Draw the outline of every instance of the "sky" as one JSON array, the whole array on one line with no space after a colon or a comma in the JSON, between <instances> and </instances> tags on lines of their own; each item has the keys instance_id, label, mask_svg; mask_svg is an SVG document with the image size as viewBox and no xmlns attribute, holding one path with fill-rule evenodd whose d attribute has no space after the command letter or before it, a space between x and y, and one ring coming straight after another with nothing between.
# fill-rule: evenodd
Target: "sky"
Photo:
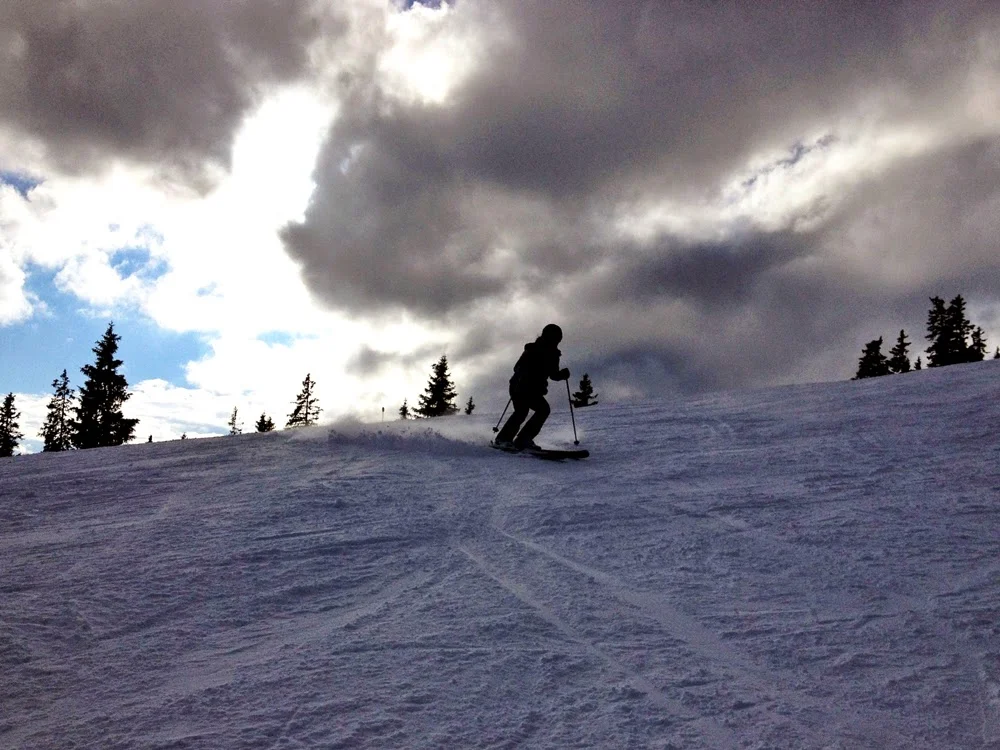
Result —
<instances>
[{"instance_id":1,"label":"sky","mask_svg":"<svg viewBox=\"0 0 1000 750\"><path fill-rule=\"evenodd\" d=\"M0 10L0 391L16 393L30 451L55 379L65 368L78 388L93 346L113 320L133 396L125 408L155 440L221 433L234 406L249 430L262 411L282 425L307 372L315 379L324 420L351 414L374 420L418 399L440 354L447 354L460 399L499 413L507 399L505 384L521 347L551 321L564 328L563 359L575 384L585 371L604 400L850 378L865 341L907 329L915 358L923 347L928 297L964 295L971 320L985 329L991 352L1000 342L1000 12L994 2L705 3L494 0L427 4L381 0L246 0L230 3L82 0L9 0Z\"/></svg>"}]
</instances>

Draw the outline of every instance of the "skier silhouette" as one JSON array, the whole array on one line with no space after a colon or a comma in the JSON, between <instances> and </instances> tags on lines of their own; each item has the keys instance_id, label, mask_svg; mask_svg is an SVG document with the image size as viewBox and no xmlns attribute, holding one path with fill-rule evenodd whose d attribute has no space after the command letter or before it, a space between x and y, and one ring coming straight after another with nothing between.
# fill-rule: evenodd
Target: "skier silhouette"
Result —
<instances>
[{"instance_id":1,"label":"skier silhouette","mask_svg":"<svg viewBox=\"0 0 1000 750\"><path fill-rule=\"evenodd\" d=\"M512 447L516 449L537 448L534 441L550 413L550 407L545 397L548 387L548 380L568 380L570 376L569 368L559 368L560 351L557 347L562 338L562 330L557 324L547 324L536 341L525 344L524 350L514 367L514 375L510 378L509 392L513 406L513 412L494 440L494 444L500 447ZM522 425L530 410L533 414L526 424Z\"/></svg>"}]
</instances>

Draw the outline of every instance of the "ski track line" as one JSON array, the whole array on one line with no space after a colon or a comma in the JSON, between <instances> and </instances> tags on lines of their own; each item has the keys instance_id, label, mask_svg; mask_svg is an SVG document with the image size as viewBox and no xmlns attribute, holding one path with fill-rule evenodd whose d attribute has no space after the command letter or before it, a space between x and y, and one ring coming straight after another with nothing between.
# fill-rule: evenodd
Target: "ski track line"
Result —
<instances>
[{"instance_id":1,"label":"ski track line","mask_svg":"<svg viewBox=\"0 0 1000 750\"><path fill-rule=\"evenodd\" d=\"M495 527L502 536L605 586L615 598L636 608L665 626L671 635L676 637L704 657L723 666L736 666L745 673L753 675L755 681L769 686L777 694L794 696L794 701L787 704L808 707L824 713L829 712L829 704L777 683L771 674L693 618L681 612L661 595L655 593L634 591L623 581L610 574L567 558L532 541ZM801 724L794 715L776 715L776 718L796 724L809 736L815 729ZM772 708L767 701L762 701L759 705L772 714ZM745 688L748 693L754 693L752 685Z\"/></svg>"},{"instance_id":2,"label":"ski track line","mask_svg":"<svg viewBox=\"0 0 1000 750\"><path fill-rule=\"evenodd\" d=\"M775 694L793 697L792 705L807 707L822 715L834 714L831 718L832 725L844 730L870 724L870 718L857 714L845 716L841 707L832 713L830 703L817 700L802 692L775 682L772 675L692 618L682 613L660 595L633 591L622 581L610 574L565 557L534 542L494 526L496 531L507 538L555 561L608 587L616 597L659 621L672 633L705 656L717 660L721 654L726 665L736 665L757 682L768 686ZM941 619L936 623L941 639L949 642L962 663L962 672L970 677L978 675L984 748L1000 750L1000 684L987 680L984 663L985 654L979 654L979 659L974 661L968 650L970 643L968 637L955 632L949 620ZM822 616L814 607L807 610L817 624L824 625L834 622L855 623L881 618L896 618L911 614L930 614L942 604L937 600L952 594L956 581L952 581L952 585L924 595L891 594L877 612L870 612L846 617ZM991 579L1000 566L991 566L988 570L970 571L958 580L960 590ZM794 714L774 714L770 703L760 702L760 706L776 717L795 724L810 737L815 728L804 726Z\"/></svg>"},{"instance_id":3,"label":"ski track line","mask_svg":"<svg viewBox=\"0 0 1000 750\"><path fill-rule=\"evenodd\" d=\"M963 593L970 588L977 588L997 580L1000 570L1000 564L969 571L949 579L950 585L940 587L936 590L924 593L911 594L896 592L885 595L877 608L870 601L851 594L847 600L856 614L848 617L830 612L824 607L812 605L808 608L817 623L853 622L859 624L875 619L900 617L912 613L927 613L935 608L939 599ZM797 545L781 538L766 528L756 526L717 509L733 507L729 505L701 510L696 510L685 505L674 506L681 515L697 519L716 521L752 540L763 550L781 549L789 554L792 560L801 557L803 550ZM813 559L822 559L833 570L843 562L832 550L811 548L808 552ZM652 514L669 520L671 515L645 503L642 507ZM536 543L520 540L529 544Z\"/></svg>"},{"instance_id":4,"label":"ski track line","mask_svg":"<svg viewBox=\"0 0 1000 750\"><path fill-rule=\"evenodd\" d=\"M295 706L292 712L284 722L279 730L275 732L276 736L274 740L271 744L271 748L286 747L290 744L295 745L301 744L294 740L292 733L290 731L292 724L302 710L302 703Z\"/></svg>"},{"instance_id":5,"label":"ski track line","mask_svg":"<svg viewBox=\"0 0 1000 750\"><path fill-rule=\"evenodd\" d=\"M985 654L980 654L978 660L978 672L981 694L981 714L982 718L981 733L984 748L1000 748L1000 683L994 674L992 680L988 674L985 663Z\"/></svg>"},{"instance_id":6,"label":"ski track line","mask_svg":"<svg viewBox=\"0 0 1000 750\"><path fill-rule=\"evenodd\" d=\"M737 738L732 731L711 718L692 713L679 701L668 697L647 679L595 645L580 635L543 603L530 594L524 587L500 574L481 557L468 548L467 544L459 543L456 548L488 577L535 612L540 617L556 629L569 641L597 660L602 662L625 678L630 684L643 693L656 705L670 712L672 716L681 721L698 724L705 732L712 747L736 747Z\"/></svg>"},{"instance_id":7,"label":"ski track line","mask_svg":"<svg viewBox=\"0 0 1000 750\"><path fill-rule=\"evenodd\" d=\"M670 634L713 663L738 667L770 687L774 694L788 696L787 705L807 706L820 715L831 715L830 707L827 702L817 700L800 691L778 684L772 675L694 619L682 613L661 596L633 590L621 580L608 573L567 558L535 542L506 531L500 524L516 503L505 497L491 506L487 528L518 545L545 557L561 566L598 582L610 590L614 597L661 623ZM791 724L810 737L815 728L804 725L796 715L775 713L772 701L761 701L757 704L779 722ZM574 642L585 643L606 661L616 665L630 675L634 673L569 629ZM837 709L830 722L841 726L864 720L857 716L843 717ZM739 532L754 533L756 529L732 517L723 515L720 521L733 520ZM558 497L588 480L583 479L561 485L553 497ZM661 517L672 515L651 509L644 502L642 507ZM510 592L537 609L536 600L527 601L515 590ZM570 629L553 612L545 611L564 628ZM659 695L664 695L643 677L637 676ZM480 558L477 562L498 583L504 584L486 569ZM468 550L460 544L459 548L468 556ZM709 512L701 515L711 518L716 515ZM485 541L480 534L476 534L480 542ZM753 694L753 685L746 692Z\"/></svg>"}]
</instances>

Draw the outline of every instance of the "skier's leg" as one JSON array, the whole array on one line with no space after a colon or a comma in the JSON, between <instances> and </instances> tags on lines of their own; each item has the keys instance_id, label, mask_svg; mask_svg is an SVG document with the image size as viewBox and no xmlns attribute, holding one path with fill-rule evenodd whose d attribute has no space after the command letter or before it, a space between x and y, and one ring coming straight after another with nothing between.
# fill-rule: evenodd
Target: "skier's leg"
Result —
<instances>
[{"instance_id":1,"label":"skier's leg","mask_svg":"<svg viewBox=\"0 0 1000 750\"><path fill-rule=\"evenodd\" d=\"M542 428L550 413L550 407L546 399L541 395L537 395L530 400L527 405L534 413L517 435L515 439L515 446L520 447L531 444Z\"/></svg>"},{"instance_id":2,"label":"skier's leg","mask_svg":"<svg viewBox=\"0 0 1000 750\"><path fill-rule=\"evenodd\" d=\"M529 407L526 401L518 396L511 394L513 410L510 416L495 438L493 442L512 442L520 429L529 412Z\"/></svg>"}]
</instances>

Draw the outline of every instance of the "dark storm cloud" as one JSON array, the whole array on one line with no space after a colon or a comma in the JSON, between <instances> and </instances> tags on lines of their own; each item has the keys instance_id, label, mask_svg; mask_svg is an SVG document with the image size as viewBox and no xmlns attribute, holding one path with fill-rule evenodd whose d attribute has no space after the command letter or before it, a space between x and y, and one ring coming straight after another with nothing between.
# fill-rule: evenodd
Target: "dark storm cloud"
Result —
<instances>
[{"instance_id":1,"label":"dark storm cloud","mask_svg":"<svg viewBox=\"0 0 1000 750\"><path fill-rule=\"evenodd\" d=\"M667 298L692 301L709 308L728 307L744 303L752 297L759 280L773 270L810 251L813 236L785 231L771 234L758 233L724 242L702 242L692 243L681 238L643 248L633 247L624 248L614 264L615 270L600 282L591 301L599 303L608 301L620 295L617 290L626 289L632 299L638 301Z\"/></svg>"},{"instance_id":2,"label":"dark storm cloud","mask_svg":"<svg viewBox=\"0 0 1000 750\"><path fill-rule=\"evenodd\" d=\"M333 35L343 28L333 21L322 23L309 0L236 0L225 2L138 0L6 0L0 6L0 125L42 144L49 158L62 168L74 171L91 169L111 159L129 159L153 165L186 181L203 185L212 168L227 166L233 133L255 101L260 85L296 79L306 71L308 45L322 30Z\"/></svg>"},{"instance_id":3,"label":"dark storm cloud","mask_svg":"<svg viewBox=\"0 0 1000 750\"><path fill-rule=\"evenodd\" d=\"M629 289L630 304L611 317L626 330L638 330L652 318L663 325L657 334L642 333L642 344L608 348L601 344L616 335L602 320L615 308L610 299L591 300L582 286L577 291L589 303L578 313L580 346L575 354L593 371L615 380L634 365L649 392L687 391L810 379L851 378L864 342L883 336L886 352L902 328L911 340L911 358L924 355L927 312L932 295L948 299L962 293L970 303L972 321L992 331L991 350L1000 342L995 324L1000 283L1000 142L991 137L907 160L856 191L821 228L811 232L759 233L732 243L683 245L668 253L651 253L617 265L619 275L608 288ZM659 299L680 306L680 314L652 306ZM649 375L651 360L665 367L656 379Z\"/></svg>"},{"instance_id":4,"label":"dark storm cloud","mask_svg":"<svg viewBox=\"0 0 1000 750\"><path fill-rule=\"evenodd\" d=\"M399 367L406 368L423 363L436 361L441 355L441 347L434 345L428 345L404 354L380 351L368 346L362 346L347 363L345 369L348 374L360 377L376 375L385 370Z\"/></svg>"},{"instance_id":5,"label":"dark storm cloud","mask_svg":"<svg viewBox=\"0 0 1000 750\"><path fill-rule=\"evenodd\" d=\"M514 331L506 321L523 318L515 300L527 300L569 330L577 358L616 373L629 371L652 390L669 381L675 390L849 375L857 336L914 310L940 277L977 289L999 268L973 240L996 198L995 152L958 145L916 152L899 167L854 180L855 195L821 195L778 228L719 226L710 242L668 232L614 232L610 228L622 203L671 200L677 205L722 204L722 185L737 178L743 192L843 145L838 127L870 117L872 122L936 126L944 113L968 110L971 64L1000 85L998 66L983 50L1000 38L1000 9L992 2L705 3L533 2L455 3L449 22L476 41L478 65L442 106L395 98L375 75L382 35L371 36L372 56L344 77L343 111L330 130L316 173L317 190L303 222L286 228L283 239L314 293L332 307L366 314L402 310L447 326L459 337L453 350L502 371L536 330ZM929 236L973 261L943 264L924 243ZM752 156L783 153L755 174L745 171ZM888 269L871 260L891 247L899 267ZM495 375L485 385L502 389L506 376ZM833 349L846 365L816 355Z\"/></svg>"},{"instance_id":6,"label":"dark storm cloud","mask_svg":"<svg viewBox=\"0 0 1000 750\"><path fill-rule=\"evenodd\" d=\"M488 12L476 3L456 4L455 16L483 14L481 65L444 107L411 103L391 98L368 70L354 71L343 114L331 130L317 173L318 189L305 221L286 230L288 250L305 264L305 277L318 295L335 306L362 310L394 305L434 317L530 281L545 257L569 257L577 237L571 229L614 200L651 190L673 195L704 194L752 153L764 147L791 147L868 93L888 89L908 107L935 107L924 99L949 87L959 58L949 45L970 45L990 4L885 3L812 4L544 2L490 2ZM495 195L534 203L555 222L546 253L537 245L519 248L528 264L515 271L489 269L488 253L524 228L493 224L481 204ZM504 43L492 38L485 19L505 28Z\"/></svg>"}]
</instances>

